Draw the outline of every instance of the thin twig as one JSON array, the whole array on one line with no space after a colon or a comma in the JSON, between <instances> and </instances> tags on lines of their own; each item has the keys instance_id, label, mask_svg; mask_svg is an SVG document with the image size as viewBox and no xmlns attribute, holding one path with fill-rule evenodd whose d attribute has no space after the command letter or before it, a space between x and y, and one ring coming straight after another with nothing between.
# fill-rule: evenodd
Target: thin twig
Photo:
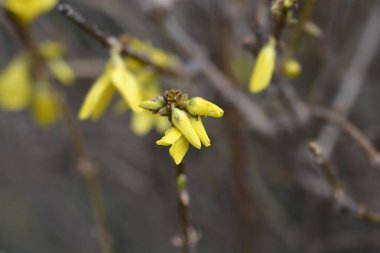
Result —
<instances>
[{"instance_id":1,"label":"thin twig","mask_svg":"<svg viewBox=\"0 0 380 253\"><path fill-rule=\"evenodd\" d=\"M107 225L105 208L102 197L101 190L97 173L97 169L88 153L84 141L76 124L73 116L62 92L57 87L51 86L50 88L53 93L53 95L60 107L64 124L72 144L77 155L78 162L77 163L78 169L80 173L84 178L86 182L87 189L91 204L91 206L97 231L97 235L101 248L101 253L113 253L112 239ZM26 26L21 25L13 14L7 12L8 15L21 41L26 49L31 52L33 57L32 72L34 78L39 79L48 80L49 77L47 64L44 58L40 55L37 43L34 39L32 34Z\"/></svg>"},{"instance_id":2,"label":"thin twig","mask_svg":"<svg viewBox=\"0 0 380 253\"><path fill-rule=\"evenodd\" d=\"M354 125L336 112L332 111L322 107L316 107L311 110L315 116L322 118L327 121L337 126L346 132L363 150L367 155L369 159L373 166L380 170L380 153L377 149L372 143L367 136Z\"/></svg>"},{"instance_id":3,"label":"thin twig","mask_svg":"<svg viewBox=\"0 0 380 253\"><path fill-rule=\"evenodd\" d=\"M78 12L69 4L59 4L57 8L58 12L64 16L73 23L95 39L103 46L109 48L116 47L114 46L119 45L119 40L115 37L108 34L95 25L90 23ZM163 66L157 64L147 55L143 53L139 52L135 50L127 44L123 44L121 52L139 61L152 67L157 71L175 76L180 77L184 75L184 67L180 64L173 65Z\"/></svg>"},{"instance_id":4,"label":"thin twig","mask_svg":"<svg viewBox=\"0 0 380 253\"><path fill-rule=\"evenodd\" d=\"M332 167L329 161L325 156L323 152L321 147L315 142L310 142L308 147L310 151L313 156L316 163L321 169L324 176L332 192L332 196L335 203L340 210L349 212L358 218L372 223L380 224L380 213L374 212L369 210L364 206L359 204L352 199L346 192L341 185L340 181L337 179L332 170Z\"/></svg>"},{"instance_id":5,"label":"thin twig","mask_svg":"<svg viewBox=\"0 0 380 253\"><path fill-rule=\"evenodd\" d=\"M244 94L234 87L231 81L221 73L211 61L207 59L198 45L171 19L164 23L169 35L174 42L178 45L190 56L199 62L201 66L199 69L209 80L213 88L220 92L224 99L234 105L244 116L249 128L264 136L270 136L275 134L274 129L264 112L252 101ZM108 35L97 27L93 25L89 25L83 17L68 4L59 4L58 11L84 31L95 38L102 46L111 47L118 41L115 37ZM168 68L157 65L146 55L134 50L126 44L123 48L124 53L142 62L155 68L160 72L165 73L187 80L194 74L188 71L184 64L179 61L177 65Z\"/></svg>"},{"instance_id":6,"label":"thin twig","mask_svg":"<svg viewBox=\"0 0 380 253\"><path fill-rule=\"evenodd\" d=\"M232 81L227 77L216 67L214 63L209 60L201 48L182 28L175 19L175 17L170 15L163 21L163 25L168 35L172 41L192 59L200 65L199 69L208 79L211 86L220 93L223 98L235 106L243 116L244 119L250 129L254 130L264 136L272 136L275 134L275 130L273 126L264 111L246 95L235 87Z\"/></svg>"},{"instance_id":7,"label":"thin twig","mask_svg":"<svg viewBox=\"0 0 380 253\"><path fill-rule=\"evenodd\" d=\"M339 112L343 118L347 117L363 85L366 77L366 72L369 66L376 54L375 53L380 42L380 34L378 31L378 25L380 22L380 9L376 6L371 12L365 24L364 30L363 32L356 51L342 81L341 86L336 96L332 105L333 109ZM337 141L340 133L339 129L330 125L326 125L322 130L318 138L318 142L322 145L325 151L326 157L330 157Z\"/></svg>"}]
</instances>

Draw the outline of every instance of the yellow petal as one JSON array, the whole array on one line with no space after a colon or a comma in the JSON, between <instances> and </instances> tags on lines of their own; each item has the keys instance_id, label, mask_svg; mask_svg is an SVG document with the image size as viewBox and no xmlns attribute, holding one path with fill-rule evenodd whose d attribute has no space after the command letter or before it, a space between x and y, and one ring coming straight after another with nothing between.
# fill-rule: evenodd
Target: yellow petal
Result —
<instances>
[{"instance_id":1,"label":"yellow petal","mask_svg":"<svg viewBox=\"0 0 380 253\"><path fill-rule=\"evenodd\" d=\"M138 84L132 73L126 69L125 65L122 61L120 55L113 55L112 62L112 72L111 76L112 82L116 89L120 92L122 96L131 108L131 109L136 112L143 110L137 106L141 103L140 93L138 88Z\"/></svg>"},{"instance_id":2,"label":"yellow petal","mask_svg":"<svg viewBox=\"0 0 380 253\"><path fill-rule=\"evenodd\" d=\"M51 59L58 58L62 56L65 50L63 44L58 42L52 41L45 41L39 45L39 50L42 56L43 57L48 60Z\"/></svg>"},{"instance_id":3,"label":"yellow petal","mask_svg":"<svg viewBox=\"0 0 380 253\"><path fill-rule=\"evenodd\" d=\"M140 112L137 112L132 114L131 124L131 128L134 133L139 136L143 136L149 133L149 131L153 128L154 120L154 115L148 112L144 111Z\"/></svg>"},{"instance_id":4,"label":"yellow petal","mask_svg":"<svg viewBox=\"0 0 380 253\"><path fill-rule=\"evenodd\" d=\"M58 58L53 60L48 61L48 66L54 77L63 84L68 85L73 83L75 79L75 76L72 69L71 68L64 60Z\"/></svg>"},{"instance_id":5,"label":"yellow petal","mask_svg":"<svg viewBox=\"0 0 380 253\"><path fill-rule=\"evenodd\" d=\"M171 117L173 125L180 131L193 146L199 149L201 148L201 144L200 140L191 123L188 117L185 112L175 107L172 111L172 115Z\"/></svg>"},{"instance_id":6,"label":"yellow petal","mask_svg":"<svg viewBox=\"0 0 380 253\"><path fill-rule=\"evenodd\" d=\"M13 111L20 111L28 107L31 101L32 93L31 82L27 59L26 57L19 56L12 60L10 64L6 68L0 75L0 105L4 110Z\"/></svg>"},{"instance_id":7,"label":"yellow petal","mask_svg":"<svg viewBox=\"0 0 380 253\"><path fill-rule=\"evenodd\" d=\"M60 116L60 108L53 94L48 90L48 84L42 83L36 87L33 99L32 106L32 112L33 118L38 125L39 126L45 128L49 127L55 123Z\"/></svg>"},{"instance_id":8,"label":"yellow petal","mask_svg":"<svg viewBox=\"0 0 380 253\"><path fill-rule=\"evenodd\" d=\"M89 118L95 109L96 106L103 94L111 83L110 82L110 75L108 71L107 71L101 75L103 76L100 76L87 94L79 112L79 119L83 120Z\"/></svg>"},{"instance_id":9,"label":"yellow petal","mask_svg":"<svg viewBox=\"0 0 380 253\"><path fill-rule=\"evenodd\" d=\"M176 165L180 164L188 150L189 146L189 144L188 140L184 137L183 136L177 140L171 147L169 150L169 152L172 157Z\"/></svg>"},{"instance_id":10,"label":"yellow petal","mask_svg":"<svg viewBox=\"0 0 380 253\"><path fill-rule=\"evenodd\" d=\"M275 41L272 37L269 42L263 46L263 47L259 52L251 77L250 82L250 91L253 93L257 93L267 88L270 83L274 71L276 58Z\"/></svg>"},{"instance_id":11,"label":"yellow petal","mask_svg":"<svg viewBox=\"0 0 380 253\"><path fill-rule=\"evenodd\" d=\"M173 127L172 127L166 131L165 134L160 140L156 141L157 146L158 145L167 146L174 144L182 135L182 134L177 128Z\"/></svg>"},{"instance_id":12,"label":"yellow petal","mask_svg":"<svg viewBox=\"0 0 380 253\"><path fill-rule=\"evenodd\" d=\"M1 3L6 9L7 9L11 12L24 24L30 23L32 21L36 18L44 13L49 11L50 10L57 4L58 0L6 0Z\"/></svg>"},{"instance_id":13,"label":"yellow petal","mask_svg":"<svg viewBox=\"0 0 380 253\"><path fill-rule=\"evenodd\" d=\"M96 104L94 108L91 116L94 121L98 120L103 114L107 107L109 105L114 93L115 89L112 85L108 85L104 92L102 94L99 100Z\"/></svg>"},{"instance_id":14,"label":"yellow petal","mask_svg":"<svg viewBox=\"0 0 380 253\"><path fill-rule=\"evenodd\" d=\"M186 108L190 114L203 116L207 116L214 117L218 118L223 116L224 112L221 108L211 102L204 99L200 97L194 97L186 102Z\"/></svg>"},{"instance_id":15,"label":"yellow petal","mask_svg":"<svg viewBox=\"0 0 380 253\"><path fill-rule=\"evenodd\" d=\"M190 121L196 132L202 143L205 147L209 147L211 144L210 140L205 129L200 116L196 117L190 117Z\"/></svg>"}]
</instances>

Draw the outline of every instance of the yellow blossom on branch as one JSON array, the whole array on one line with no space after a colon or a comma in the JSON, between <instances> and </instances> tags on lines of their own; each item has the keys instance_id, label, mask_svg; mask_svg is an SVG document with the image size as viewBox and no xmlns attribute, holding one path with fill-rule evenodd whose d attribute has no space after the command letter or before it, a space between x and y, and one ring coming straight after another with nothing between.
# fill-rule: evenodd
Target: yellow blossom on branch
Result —
<instances>
[{"instance_id":1,"label":"yellow blossom on branch","mask_svg":"<svg viewBox=\"0 0 380 253\"><path fill-rule=\"evenodd\" d=\"M118 52L112 51L110 60L108 62L103 73L96 81L86 96L79 113L79 118L83 120L91 117L95 120L101 116L109 104L115 91L117 90L128 105L132 110L137 111L141 110L138 106L141 101L138 84L133 74L129 71Z\"/></svg>"},{"instance_id":2,"label":"yellow blossom on branch","mask_svg":"<svg viewBox=\"0 0 380 253\"><path fill-rule=\"evenodd\" d=\"M35 63L34 53L24 52L14 58L0 74L0 109L7 111L16 112L30 108L32 112L33 118L37 124L42 127L47 127L52 125L59 117L59 109L55 98L49 88L49 83L45 80L41 80L41 78L32 71ZM69 65L60 58L64 48L58 43L54 42L44 42L39 47L39 57L44 58L49 66L52 61L60 61L66 70L66 72L60 72L58 77L56 73L59 69L54 66L50 68L53 76L58 80L65 81L67 85L74 80L74 75Z\"/></svg>"},{"instance_id":3,"label":"yellow blossom on branch","mask_svg":"<svg viewBox=\"0 0 380 253\"><path fill-rule=\"evenodd\" d=\"M169 153L177 165L181 163L189 147L189 143L196 148L200 149L202 145L206 147L210 147L211 143L209 138L202 122L202 116L221 117L224 113L222 109L216 105L202 98L198 97L188 99L187 94L183 94L177 90L172 90L165 92L164 96L160 96L148 101L145 101L140 104L141 107L154 113L163 116L168 117L168 120L172 123L172 127L166 131L164 136L156 142L157 145L170 146Z\"/></svg>"},{"instance_id":4,"label":"yellow blossom on branch","mask_svg":"<svg viewBox=\"0 0 380 253\"><path fill-rule=\"evenodd\" d=\"M5 0L0 2L6 9L14 15L24 25L28 24L34 20L39 16L49 11L57 4L58 0Z\"/></svg>"},{"instance_id":5,"label":"yellow blossom on branch","mask_svg":"<svg viewBox=\"0 0 380 253\"><path fill-rule=\"evenodd\" d=\"M252 73L249 84L249 88L251 93L257 93L265 89L269 86L271 80L274 72L276 60L276 48L275 50L276 44L274 38L270 38L268 42L261 48L258 54Z\"/></svg>"}]
</instances>

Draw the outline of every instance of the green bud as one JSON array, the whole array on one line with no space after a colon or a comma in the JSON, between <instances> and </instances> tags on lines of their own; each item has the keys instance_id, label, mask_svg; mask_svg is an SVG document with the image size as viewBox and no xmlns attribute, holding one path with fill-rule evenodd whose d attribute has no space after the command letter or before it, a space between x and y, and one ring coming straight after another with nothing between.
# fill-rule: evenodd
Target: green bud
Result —
<instances>
[{"instance_id":1,"label":"green bud","mask_svg":"<svg viewBox=\"0 0 380 253\"><path fill-rule=\"evenodd\" d=\"M163 101L159 99L154 99L156 100L151 100L145 101L139 104L139 108L140 107L147 110L152 111L157 111L163 107L165 106L164 101Z\"/></svg>"}]
</instances>

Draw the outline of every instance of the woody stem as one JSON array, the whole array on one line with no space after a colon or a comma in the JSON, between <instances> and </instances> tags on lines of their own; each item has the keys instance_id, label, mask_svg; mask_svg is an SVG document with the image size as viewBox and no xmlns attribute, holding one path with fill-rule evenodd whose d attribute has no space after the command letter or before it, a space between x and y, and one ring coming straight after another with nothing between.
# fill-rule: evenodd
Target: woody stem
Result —
<instances>
[{"instance_id":1,"label":"woody stem","mask_svg":"<svg viewBox=\"0 0 380 253\"><path fill-rule=\"evenodd\" d=\"M183 243L182 245L183 253L190 253L190 237L189 233L191 228L190 226L188 204L189 206L189 195L187 191L186 182L186 177L184 165L185 164L181 163L176 166L176 180L177 190L178 206L178 210L181 227L183 236Z\"/></svg>"},{"instance_id":2,"label":"woody stem","mask_svg":"<svg viewBox=\"0 0 380 253\"><path fill-rule=\"evenodd\" d=\"M72 145L77 156L77 166L78 170L83 177L85 181L97 232L97 236L101 249L102 253L114 253L111 237L106 218L106 210L104 205L96 166L88 153L86 145L63 93L58 88L51 85L50 88L56 100L60 107L64 124ZM6 12L23 45L28 51L32 53L33 59L32 69L31 71L33 78L38 79L49 80L47 64L44 58L39 53L38 45L34 39L32 34L26 26L20 24L17 18L12 13Z\"/></svg>"}]
</instances>

